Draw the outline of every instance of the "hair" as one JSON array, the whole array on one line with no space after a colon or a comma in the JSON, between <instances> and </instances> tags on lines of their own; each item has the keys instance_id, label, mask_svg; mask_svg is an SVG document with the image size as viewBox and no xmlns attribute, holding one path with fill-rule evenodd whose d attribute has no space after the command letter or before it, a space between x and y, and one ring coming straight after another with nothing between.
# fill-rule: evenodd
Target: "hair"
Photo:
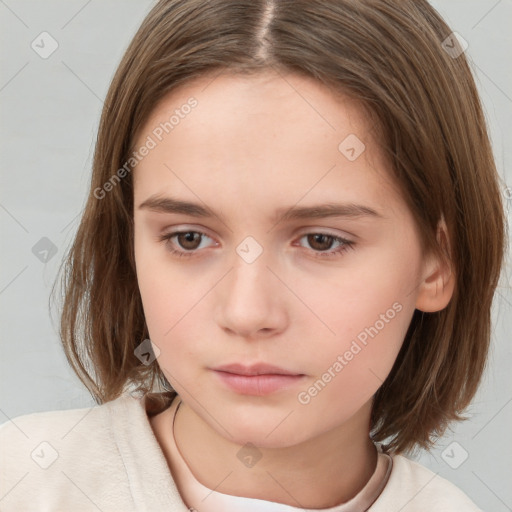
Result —
<instances>
[{"instance_id":1,"label":"hair","mask_svg":"<svg viewBox=\"0 0 512 512\"><path fill-rule=\"evenodd\" d=\"M193 79L221 72L246 74L270 71L311 77L333 90L357 100L376 120L381 149L419 230L423 249L448 260L455 278L455 290L447 307L433 314L415 310L400 351L390 373L373 398L369 433L375 442L388 441L387 450L397 453L420 447L429 449L452 421L464 420L461 414L475 394L487 362L491 331L491 308L505 253L505 221L499 181L482 108L466 55L450 55L442 45L453 32L426 0L160 0L154 5L130 43L113 78L104 103L95 148L90 189L76 236L66 255L62 283L63 304L59 332L68 361L98 404L113 400L133 385L145 396L165 396L155 390L174 392L157 364L143 365L133 351L149 336L136 277L133 239L133 173L116 174L128 160L138 131L165 95ZM439 220L445 219L450 249L449 256L436 236ZM116 184L99 198L97 191L116 176Z\"/></svg>"}]
</instances>

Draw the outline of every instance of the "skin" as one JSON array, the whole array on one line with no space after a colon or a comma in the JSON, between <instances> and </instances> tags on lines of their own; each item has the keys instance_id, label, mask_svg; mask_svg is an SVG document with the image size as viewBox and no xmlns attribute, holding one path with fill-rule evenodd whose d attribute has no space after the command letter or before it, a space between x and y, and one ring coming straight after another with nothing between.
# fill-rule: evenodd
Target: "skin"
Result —
<instances>
[{"instance_id":1,"label":"skin","mask_svg":"<svg viewBox=\"0 0 512 512\"><path fill-rule=\"evenodd\" d=\"M176 417L175 436L178 447L196 478L204 485L219 492L311 508L332 507L353 497L366 483L375 469L377 453L369 438L370 401L392 368L415 309L432 312L444 309L452 296L454 284L451 272L431 255L422 254L414 220L398 191L371 132L373 127L361 109L348 98L337 96L316 81L293 74L282 76L268 72L250 77L223 74L214 79L204 76L171 92L157 106L138 134L135 146L140 147L156 127L193 96L199 103L134 169L134 203L135 254L139 287L151 340L160 350L157 362L183 402ZM265 362L305 375L299 383L262 397L236 393L222 384L211 367L234 362L244 363ZM352 202L375 208L384 218L314 218L279 222L270 220L277 208L329 203ZM310 388L349 349L353 340L397 302L402 308L306 405L298 400L298 394ZM204 218L140 209L138 205L154 194L196 202L211 208L218 217ZM172 423L168 410L150 419L152 427L172 470L168 448ZM256 260L248 264L235 250L248 235L255 239L263 251ZM365 143L365 150L352 162L337 147L351 133ZM307 234L335 235L354 242L353 247L332 258L318 256L322 252L335 251L341 244L332 239L316 241ZM256 446L262 458L250 469L240 462L236 453L248 442ZM202 232L208 236L191 240L175 237L170 241L158 241L158 235L180 230ZM168 248L196 253L190 258L172 255Z\"/></svg>"}]
</instances>

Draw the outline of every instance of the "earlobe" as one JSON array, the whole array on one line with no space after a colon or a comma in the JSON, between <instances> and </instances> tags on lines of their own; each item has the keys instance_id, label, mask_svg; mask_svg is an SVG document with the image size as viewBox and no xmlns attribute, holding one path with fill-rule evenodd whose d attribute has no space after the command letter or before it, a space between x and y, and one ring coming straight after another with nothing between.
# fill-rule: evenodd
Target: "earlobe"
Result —
<instances>
[{"instance_id":1,"label":"earlobe","mask_svg":"<svg viewBox=\"0 0 512 512\"><path fill-rule=\"evenodd\" d=\"M444 254L443 258L437 257L433 255L426 261L425 268L424 278L420 285L415 308L425 312L435 312L440 311L448 305L453 295L455 284L455 276L452 269L451 251L447 229L443 215L439 223L436 237L441 247Z\"/></svg>"}]
</instances>

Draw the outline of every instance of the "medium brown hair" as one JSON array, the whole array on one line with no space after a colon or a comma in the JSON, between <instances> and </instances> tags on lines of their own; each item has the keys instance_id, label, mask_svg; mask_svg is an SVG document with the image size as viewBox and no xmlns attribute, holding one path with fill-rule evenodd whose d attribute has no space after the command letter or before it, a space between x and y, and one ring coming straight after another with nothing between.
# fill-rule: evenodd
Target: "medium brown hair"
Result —
<instances>
[{"instance_id":1,"label":"medium brown hair","mask_svg":"<svg viewBox=\"0 0 512 512\"><path fill-rule=\"evenodd\" d=\"M67 359L98 404L115 399L130 385L150 395L156 384L171 389L156 361L146 367L133 352L148 335L136 277L133 238L133 173L127 172L99 199L98 192L129 159L137 133L161 99L176 87L211 72L250 73L273 70L281 74L296 73L316 79L329 88L356 99L376 119L381 147L390 162L394 177L420 231L422 247L443 258L446 252L436 238L438 223L444 217L451 250L450 261L455 277L455 291L448 306L435 314L415 310L402 347L391 372L374 397L370 428L373 441L389 440L389 449L399 453L420 446L428 449L453 419L458 421L474 395L486 364L491 332L491 306L503 262L505 247L505 220L499 182L481 104L466 55L450 55L444 42L450 37L451 29L425 0L160 0L147 15L120 62L104 103L94 155L90 192L74 242L67 255L62 283L63 303L60 332ZM452 37L449 47L458 44Z\"/></svg>"}]
</instances>

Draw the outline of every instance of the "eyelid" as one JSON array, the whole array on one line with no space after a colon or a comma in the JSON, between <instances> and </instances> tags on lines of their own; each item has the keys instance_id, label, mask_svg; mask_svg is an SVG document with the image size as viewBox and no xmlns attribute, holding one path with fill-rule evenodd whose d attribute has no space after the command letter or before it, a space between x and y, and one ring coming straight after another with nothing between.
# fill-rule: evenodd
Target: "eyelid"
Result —
<instances>
[{"instance_id":1,"label":"eyelid","mask_svg":"<svg viewBox=\"0 0 512 512\"><path fill-rule=\"evenodd\" d=\"M166 234L188 232L195 232L200 233L207 236L212 239L216 238L210 231L209 229L202 226L197 226L186 224L180 224L176 225L168 226L160 230L162 234Z\"/></svg>"},{"instance_id":2,"label":"eyelid","mask_svg":"<svg viewBox=\"0 0 512 512\"><path fill-rule=\"evenodd\" d=\"M354 234L344 230L337 230L334 228L321 227L317 225L307 226L294 230L292 237L295 238L303 236L306 234L323 234L335 237L339 237L353 241L357 241L360 237ZM161 234L167 234L179 232L186 232L190 231L200 233L208 237L213 240L216 240L216 236L212 235L212 234L207 227L189 224L177 224L179 225L167 226L161 230Z\"/></svg>"},{"instance_id":3,"label":"eyelid","mask_svg":"<svg viewBox=\"0 0 512 512\"><path fill-rule=\"evenodd\" d=\"M355 239L359 238L358 236L347 231L338 229L325 227L315 226L309 226L302 228L300 228L295 236L302 236L305 234L315 234L319 233L335 237L339 237L344 238L351 237Z\"/></svg>"},{"instance_id":4,"label":"eyelid","mask_svg":"<svg viewBox=\"0 0 512 512\"><path fill-rule=\"evenodd\" d=\"M292 238L303 236L306 234L319 234L319 233L335 237L350 238L353 242L357 241L360 237L355 234L348 231L314 225L315 226L304 226L293 231ZM161 230L162 235L171 233L193 231L205 235L213 240L217 238L207 227L190 224L178 224L171 226L167 226Z\"/></svg>"}]
</instances>

